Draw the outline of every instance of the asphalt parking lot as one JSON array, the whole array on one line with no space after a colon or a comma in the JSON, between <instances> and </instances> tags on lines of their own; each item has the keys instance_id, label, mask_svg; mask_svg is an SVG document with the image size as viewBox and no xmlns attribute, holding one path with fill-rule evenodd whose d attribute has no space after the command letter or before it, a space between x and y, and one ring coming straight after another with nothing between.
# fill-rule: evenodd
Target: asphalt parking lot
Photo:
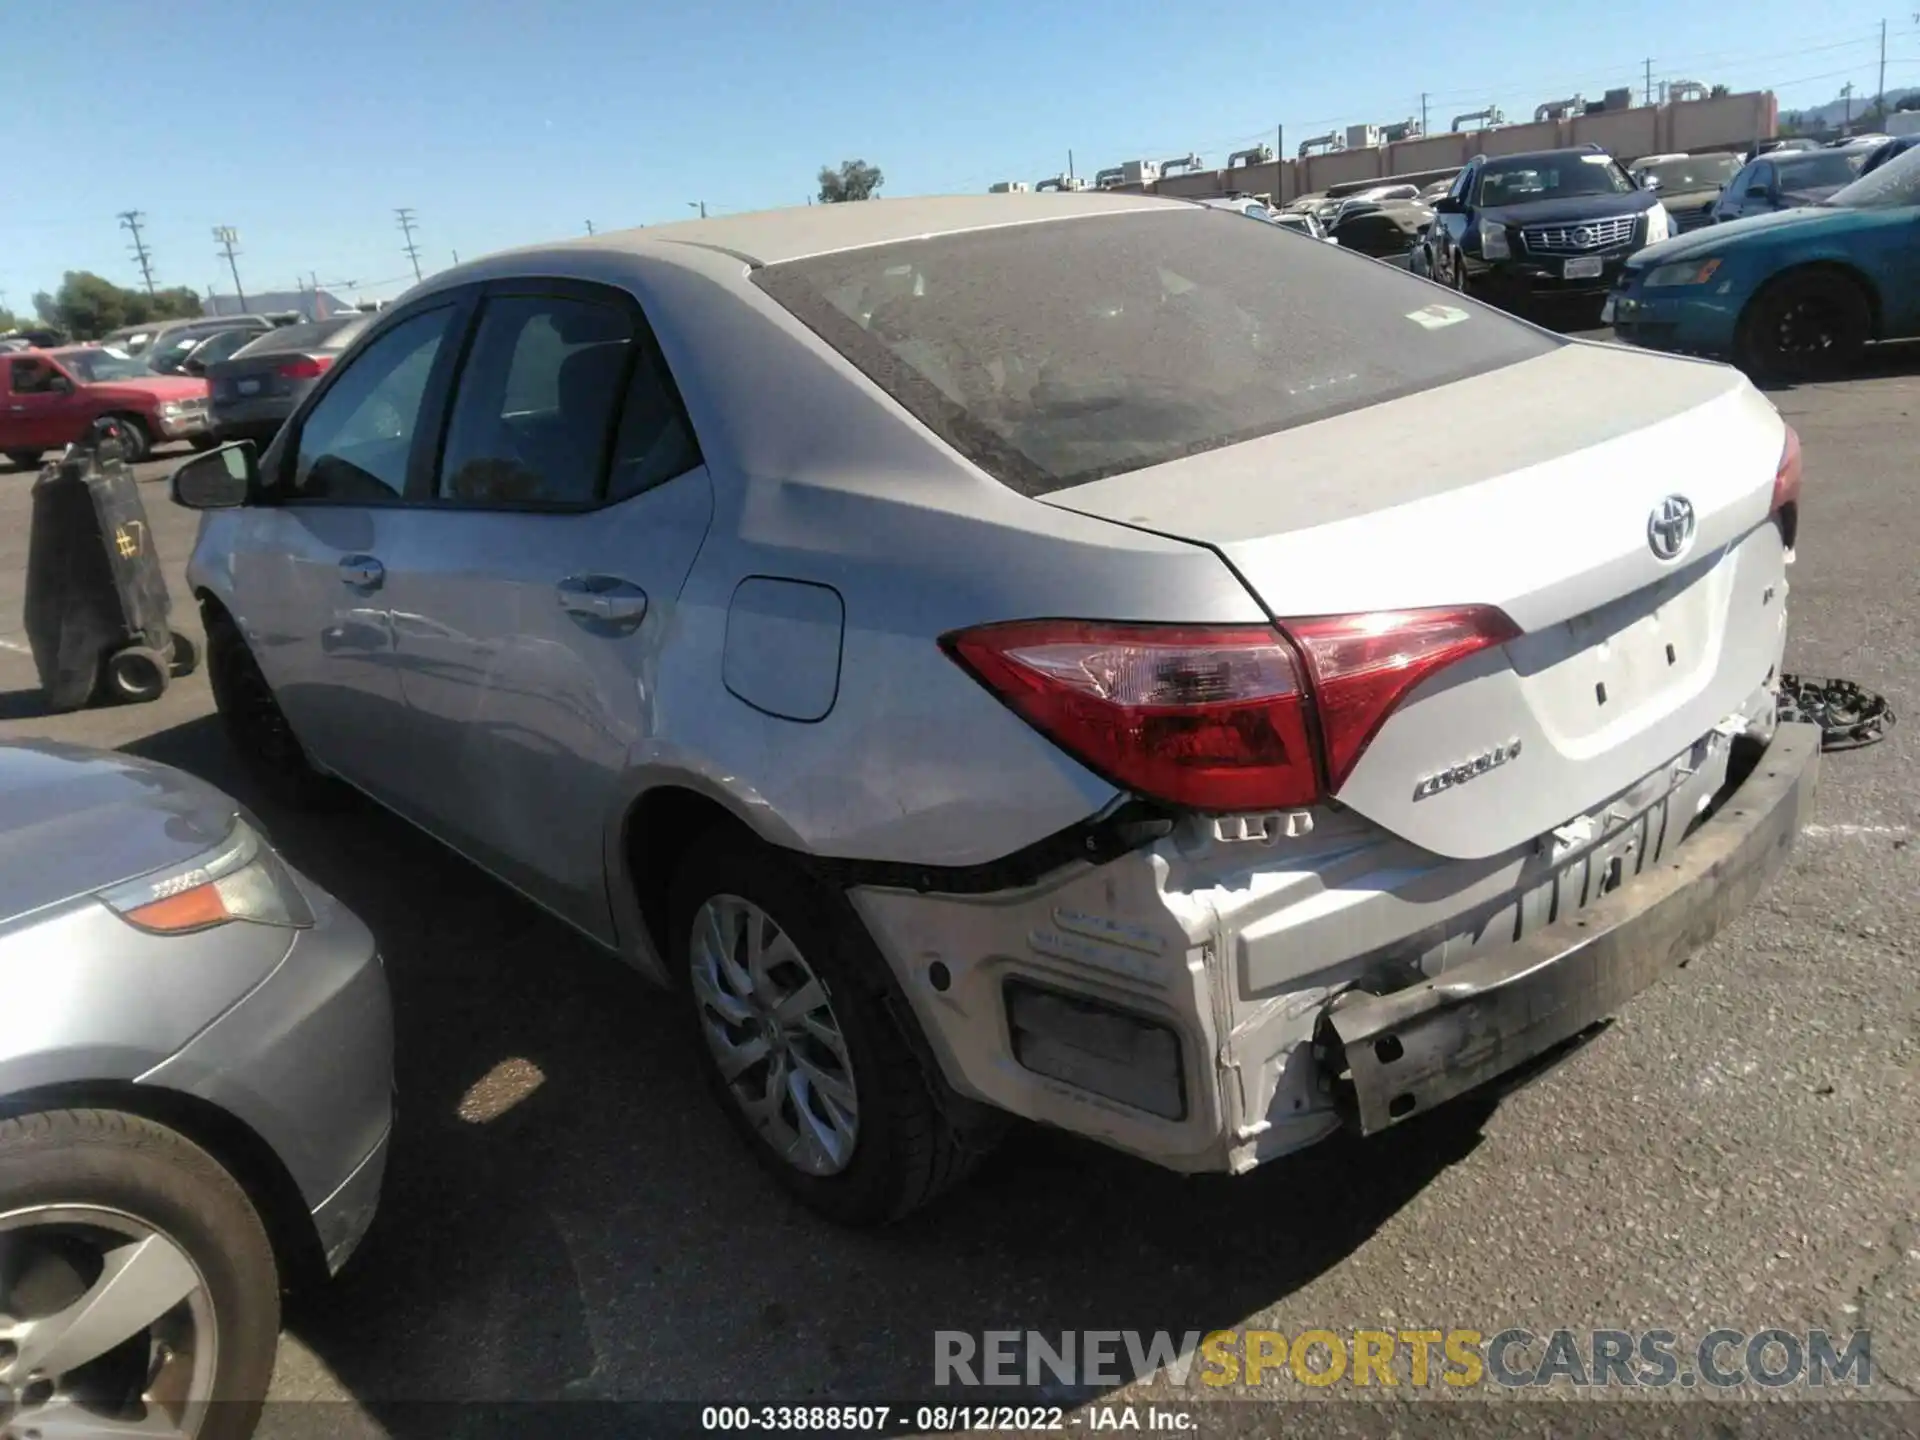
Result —
<instances>
[{"instance_id":1,"label":"asphalt parking lot","mask_svg":"<svg viewBox=\"0 0 1920 1440\"><path fill-rule=\"evenodd\" d=\"M1368 1144L1338 1142L1240 1179L1184 1180L1058 1135L1018 1134L980 1177L934 1211L878 1235L832 1231L786 1203L754 1167L699 1087L676 1026L654 993L572 933L400 823L367 808L321 818L278 813L246 784L219 735L204 674L179 681L154 705L46 717L20 625L30 477L0 469L0 737L42 735L128 749L207 775L257 807L288 856L359 911L383 942L398 1006L401 1113L383 1213L339 1283L290 1310L274 1398L346 1403L275 1408L262 1433L454 1434L408 1402L440 1400L790 1400L926 1395L936 1330L1140 1330L1581 1327L1871 1330L1875 1394L1920 1398L1920 851L1915 729L1825 762L1817 809L1786 872L1710 949L1543 1078L1497 1103L1464 1102ZM1778 391L1772 398L1804 437L1806 475L1788 667L1854 679L1912 712L1920 650L1920 353L1882 353L1859 379ZM199 637L181 576L196 524L153 483L145 497L183 628ZM140 467L157 483L177 455Z\"/></svg>"}]
</instances>

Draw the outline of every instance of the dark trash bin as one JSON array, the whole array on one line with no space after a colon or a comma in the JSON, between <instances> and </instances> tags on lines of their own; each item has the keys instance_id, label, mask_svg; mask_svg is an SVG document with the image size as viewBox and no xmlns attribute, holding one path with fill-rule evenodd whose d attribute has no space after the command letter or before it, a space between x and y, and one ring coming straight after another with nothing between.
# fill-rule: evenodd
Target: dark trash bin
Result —
<instances>
[{"instance_id":1,"label":"dark trash bin","mask_svg":"<svg viewBox=\"0 0 1920 1440\"><path fill-rule=\"evenodd\" d=\"M129 702L157 699L165 691L170 677L192 672L198 658L190 641L172 632L169 597L137 480L122 458L117 438L109 431L94 445L74 445L44 471L33 487L24 623L43 691L52 711L71 711L101 700Z\"/></svg>"}]
</instances>

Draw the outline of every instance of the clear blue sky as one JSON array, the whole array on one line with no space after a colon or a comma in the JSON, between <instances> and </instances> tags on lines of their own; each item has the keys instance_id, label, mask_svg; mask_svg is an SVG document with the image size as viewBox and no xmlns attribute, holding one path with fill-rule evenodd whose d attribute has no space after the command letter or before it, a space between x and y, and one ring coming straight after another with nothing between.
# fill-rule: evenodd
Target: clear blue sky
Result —
<instances>
[{"instance_id":1,"label":"clear blue sky","mask_svg":"<svg viewBox=\"0 0 1920 1440\"><path fill-rule=\"evenodd\" d=\"M1622 85L1683 78L1777 91L1783 109L1827 102L1850 80L1867 96L1877 85L1879 20L1889 20L1887 88L1920 84L1920 2L1765 0L1705 6L1650 0L1255 5L1241 0L989 0L936 6L891 0L705 0L697 5L581 0L542 4L495 0L76 0L47 4L6 0L0 22L16 120L38 112L46 123L12 129L0 212L0 302L21 314L69 268L139 283L115 212L144 210L159 283L232 290L209 230L222 223L239 229L241 278L249 290L291 289L297 275L363 282L368 298L396 295L411 278L392 207L413 206L425 268L559 235L686 218L702 199L714 213L805 202L821 164L859 156L884 167L887 194L981 190L998 178L1036 179L1063 169L1071 147L1077 170L1197 150L1211 162L1286 125L1288 144L1340 124L1416 117L1426 89L1433 127L1490 101L1518 116L1545 100Z\"/></svg>"}]
</instances>

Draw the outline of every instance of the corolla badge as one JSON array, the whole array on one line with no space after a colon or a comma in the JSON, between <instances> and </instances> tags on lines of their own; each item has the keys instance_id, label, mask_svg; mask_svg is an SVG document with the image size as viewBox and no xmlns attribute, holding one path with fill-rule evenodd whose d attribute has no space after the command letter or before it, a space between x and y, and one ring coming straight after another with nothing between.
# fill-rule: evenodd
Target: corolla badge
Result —
<instances>
[{"instance_id":1,"label":"corolla badge","mask_svg":"<svg viewBox=\"0 0 1920 1440\"><path fill-rule=\"evenodd\" d=\"M1686 497L1675 494L1663 498L1649 516L1647 528L1648 542L1653 554L1662 561L1677 560L1691 545L1696 534L1697 520L1693 505Z\"/></svg>"},{"instance_id":2,"label":"corolla badge","mask_svg":"<svg viewBox=\"0 0 1920 1440\"><path fill-rule=\"evenodd\" d=\"M1522 748L1522 741L1517 736L1504 743L1482 752L1468 760L1419 779L1412 795L1416 802L1473 780L1495 768L1503 766L1520 753Z\"/></svg>"}]
</instances>

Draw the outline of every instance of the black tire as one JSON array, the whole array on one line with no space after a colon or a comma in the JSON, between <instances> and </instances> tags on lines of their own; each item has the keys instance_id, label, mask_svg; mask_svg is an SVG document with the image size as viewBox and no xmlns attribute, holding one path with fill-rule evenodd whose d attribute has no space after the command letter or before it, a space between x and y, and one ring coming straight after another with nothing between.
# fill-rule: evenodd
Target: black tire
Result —
<instances>
[{"instance_id":1,"label":"black tire","mask_svg":"<svg viewBox=\"0 0 1920 1440\"><path fill-rule=\"evenodd\" d=\"M311 767L269 684L231 618L216 605L208 603L201 608L207 641L207 671L217 710L229 740L254 779L277 803L303 811L340 809L348 797L345 787Z\"/></svg>"},{"instance_id":2,"label":"black tire","mask_svg":"<svg viewBox=\"0 0 1920 1440\"><path fill-rule=\"evenodd\" d=\"M117 414L102 417L94 423L92 439L96 442L102 438L110 426L118 426L123 459L129 465L148 459L151 449L151 439L143 422L136 416Z\"/></svg>"},{"instance_id":3,"label":"black tire","mask_svg":"<svg viewBox=\"0 0 1920 1440\"><path fill-rule=\"evenodd\" d=\"M7 459L17 470L37 469L42 452L37 450L10 450L5 453Z\"/></svg>"},{"instance_id":4,"label":"black tire","mask_svg":"<svg viewBox=\"0 0 1920 1440\"><path fill-rule=\"evenodd\" d=\"M738 831L718 828L697 839L676 872L671 895L671 958L693 1046L716 1101L767 1172L802 1203L836 1223L854 1226L882 1225L923 1207L972 1171L999 1133L999 1120L954 1097L921 1041L906 1002L845 896L814 881L786 858ZM711 896L744 898L765 912L792 940L826 990L845 1045L859 1102L859 1122L850 1160L838 1174L806 1174L776 1150L743 1113L704 1038L700 1007L692 986L691 930L696 916Z\"/></svg>"},{"instance_id":5,"label":"black tire","mask_svg":"<svg viewBox=\"0 0 1920 1440\"><path fill-rule=\"evenodd\" d=\"M105 662L104 676L107 693L120 703L143 703L157 700L166 691L172 671L170 658L147 646L133 645L114 652Z\"/></svg>"},{"instance_id":6,"label":"black tire","mask_svg":"<svg viewBox=\"0 0 1920 1440\"><path fill-rule=\"evenodd\" d=\"M174 679L191 675L197 669L200 659L198 648L190 637L176 631L171 633L171 644L169 660L169 672Z\"/></svg>"},{"instance_id":7,"label":"black tire","mask_svg":"<svg viewBox=\"0 0 1920 1440\"><path fill-rule=\"evenodd\" d=\"M244 1440L253 1434L274 1366L280 1322L280 1278L266 1229L244 1190L210 1155L182 1135L143 1118L112 1110L79 1109L36 1112L0 1121L0 1216L48 1206L118 1212L170 1241L192 1261L209 1297L218 1337L210 1406L197 1440ZM29 1412L13 1416L25 1435L34 1433Z\"/></svg>"},{"instance_id":8,"label":"black tire","mask_svg":"<svg viewBox=\"0 0 1920 1440\"><path fill-rule=\"evenodd\" d=\"M1827 379L1842 376L1853 370L1872 332L1871 306L1859 285L1843 273L1829 270L1813 270L1784 276L1763 288L1743 309L1736 334L1736 359L1755 378L1789 381Z\"/></svg>"}]
</instances>

